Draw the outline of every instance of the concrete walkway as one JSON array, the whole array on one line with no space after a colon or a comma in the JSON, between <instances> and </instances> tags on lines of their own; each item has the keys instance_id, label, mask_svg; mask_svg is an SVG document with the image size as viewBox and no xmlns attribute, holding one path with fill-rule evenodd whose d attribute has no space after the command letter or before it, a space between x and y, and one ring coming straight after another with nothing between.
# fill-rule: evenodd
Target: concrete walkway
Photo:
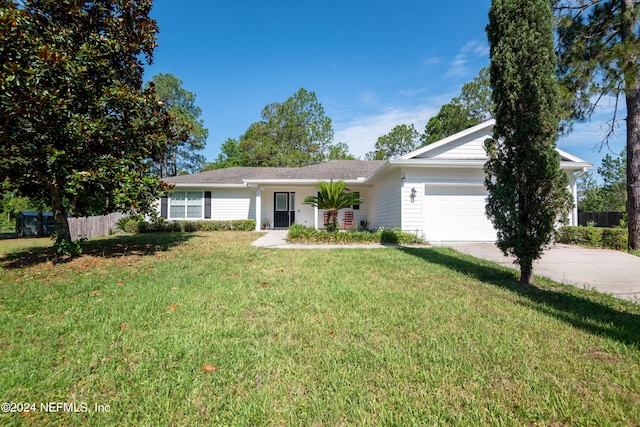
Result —
<instances>
[{"instance_id":1,"label":"concrete walkway","mask_svg":"<svg viewBox=\"0 0 640 427\"><path fill-rule=\"evenodd\" d=\"M618 251L599 249L592 249L560 244L553 246L545 252L542 258L534 263L534 274L540 276L547 277L559 283L569 284L588 289L592 289L621 298L640 303L640 257ZM290 244L286 242L288 230L270 230L253 242L253 246L262 247L292 249L370 248L383 248L388 246L378 244L334 245L320 245ZM485 259L512 268L518 268L513 263L513 258L503 256L500 250L492 243L460 242L442 242L435 245L446 246L478 258Z\"/></svg>"}]
</instances>

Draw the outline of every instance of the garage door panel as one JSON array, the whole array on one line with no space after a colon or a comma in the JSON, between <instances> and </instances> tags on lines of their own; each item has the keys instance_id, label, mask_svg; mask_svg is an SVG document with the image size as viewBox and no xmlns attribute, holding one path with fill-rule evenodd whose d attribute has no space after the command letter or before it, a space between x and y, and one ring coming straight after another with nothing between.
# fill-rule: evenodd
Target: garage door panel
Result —
<instances>
[{"instance_id":1,"label":"garage door panel","mask_svg":"<svg viewBox=\"0 0 640 427\"><path fill-rule=\"evenodd\" d=\"M450 186L444 187L434 186L430 188L427 184L425 192L424 215L424 226L425 236L428 241L496 241L496 233L492 224L485 214L485 208L487 193L484 187L477 186L473 187L458 187Z\"/></svg>"}]
</instances>

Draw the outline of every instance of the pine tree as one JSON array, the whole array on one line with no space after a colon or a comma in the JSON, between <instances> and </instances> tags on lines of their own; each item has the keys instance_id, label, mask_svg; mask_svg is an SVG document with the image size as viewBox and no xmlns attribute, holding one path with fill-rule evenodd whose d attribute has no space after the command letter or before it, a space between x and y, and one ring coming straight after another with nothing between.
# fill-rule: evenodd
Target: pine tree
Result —
<instances>
[{"instance_id":1,"label":"pine tree","mask_svg":"<svg viewBox=\"0 0 640 427\"><path fill-rule=\"evenodd\" d=\"M640 53L640 3L636 0L552 0L558 15L558 33L559 73L567 89L573 117L580 119L590 116L596 109L599 100L609 97L615 98L615 107L608 134L613 134L618 124L620 111L617 106L626 105L626 148L627 152L626 179L629 249L634 250L640 249L640 68L638 60Z\"/></svg>"},{"instance_id":2,"label":"pine tree","mask_svg":"<svg viewBox=\"0 0 640 427\"><path fill-rule=\"evenodd\" d=\"M557 138L560 120L559 91L555 73L556 67L553 33L553 16L549 0L493 0L489 15L490 21L487 31L490 47L490 78L496 118L493 139L486 144L490 159L485 166L485 184L489 191L487 214L498 231L497 246L506 254L514 255L521 272L520 282L527 285L533 283L533 261L541 257L545 246L549 243L557 220L570 206L567 175L560 169L560 161L555 142Z\"/></svg>"}]
</instances>

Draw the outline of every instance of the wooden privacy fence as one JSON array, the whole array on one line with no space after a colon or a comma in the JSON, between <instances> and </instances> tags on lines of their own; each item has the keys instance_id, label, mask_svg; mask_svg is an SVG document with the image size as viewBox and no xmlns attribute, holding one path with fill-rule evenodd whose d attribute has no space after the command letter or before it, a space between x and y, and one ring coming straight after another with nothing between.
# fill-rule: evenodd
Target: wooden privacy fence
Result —
<instances>
[{"instance_id":1,"label":"wooden privacy fence","mask_svg":"<svg viewBox=\"0 0 640 427\"><path fill-rule=\"evenodd\" d=\"M103 216L68 218L69 227L72 241L81 237L92 238L100 236L107 235L111 232L116 232L117 228L116 224L118 220L127 216L126 214L120 213L111 213L111 214Z\"/></svg>"},{"instance_id":2,"label":"wooden privacy fence","mask_svg":"<svg viewBox=\"0 0 640 427\"><path fill-rule=\"evenodd\" d=\"M623 218L624 212L599 212L595 213L585 212L578 212L578 225L585 226L591 222L595 222L595 227L613 227L618 226Z\"/></svg>"}]
</instances>

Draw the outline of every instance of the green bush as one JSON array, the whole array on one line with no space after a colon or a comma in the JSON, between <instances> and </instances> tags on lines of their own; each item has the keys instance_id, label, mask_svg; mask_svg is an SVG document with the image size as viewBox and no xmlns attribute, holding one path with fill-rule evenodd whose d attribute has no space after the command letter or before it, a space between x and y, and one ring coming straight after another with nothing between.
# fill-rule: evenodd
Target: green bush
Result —
<instances>
[{"instance_id":1,"label":"green bush","mask_svg":"<svg viewBox=\"0 0 640 427\"><path fill-rule=\"evenodd\" d=\"M623 250L628 248L628 233L627 229L619 228L605 228L602 232L602 245L605 247L614 249L619 250Z\"/></svg>"},{"instance_id":2,"label":"green bush","mask_svg":"<svg viewBox=\"0 0 640 427\"><path fill-rule=\"evenodd\" d=\"M84 242L88 240L86 237L81 237L77 240L69 241L65 240L56 234L54 233L52 237L54 241L54 248L57 254L61 256L66 255L72 258L77 257L81 255L83 251Z\"/></svg>"},{"instance_id":3,"label":"green bush","mask_svg":"<svg viewBox=\"0 0 640 427\"><path fill-rule=\"evenodd\" d=\"M573 226L562 226L556 230L555 235L555 240L557 243L570 244L578 244L578 232L577 227Z\"/></svg>"},{"instance_id":4,"label":"green bush","mask_svg":"<svg viewBox=\"0 0 640 427\"><path fill-rule=\"evenodd\" d=\"M124 232L131 233L138 233L138 225L139 219L135 216L128 216L118 220L116 223L116 228Z\"/></svg>"},{"instance_id":5,"label":"green bush","mask_svg":"<svg viewBox=\"0 0 640 427\"><path fill-rule=\"evenodd\" d=\"M582 240L586 246L598 247L602 247L602 236L603 228L597 228L594 226L588 226L586 227L582 227L579 229L583 232Z\"/></svg>"},{"instance_id":6,"label":"green bush","mask_svg":"<svg viewBox=\"0 0 640 427\"><path fill-rule=\"evenodd\" d=\"M226 231L230 230L241 231L251 231L255 230L255 220L250 219L248 220L231 220L225 221L205 220L187 221L189 220L173 221L169 221L161 220L151 223L143 221L139 222L133 221L126 223L125 231L134 233L157 232L187 232L210 231Z\"/></svg>"},{"instance_id":7,"label":"green bush","mask_svg":"<svg viewBox=\"0 0 640 427\"><path fill-rule=\"evenodd\" d=\"M355 229L350 229L343 232L331 232L324 230L318 230L298 224L295 224L290 227L288 235L289 241L301 243L332 244L374 243L389 244L419 244L424 243L424 240L416 234L405 232L397 228L393 229L382 228L374 232L366 231L359 231Z\"/></svg>"},{"instance_id":8,"label":"green bush","mask_svg":"<svg viewBox=\"0 0 640 427\"><path fill-rule=\"evenodd\" d=\"M591 226L564 226L557 229L555 242L567 244L572 244L593 247L599 247L619 250L627 248L628 240L627 230L623 228L599 228Z\"/></svg>"}]
</instances>

